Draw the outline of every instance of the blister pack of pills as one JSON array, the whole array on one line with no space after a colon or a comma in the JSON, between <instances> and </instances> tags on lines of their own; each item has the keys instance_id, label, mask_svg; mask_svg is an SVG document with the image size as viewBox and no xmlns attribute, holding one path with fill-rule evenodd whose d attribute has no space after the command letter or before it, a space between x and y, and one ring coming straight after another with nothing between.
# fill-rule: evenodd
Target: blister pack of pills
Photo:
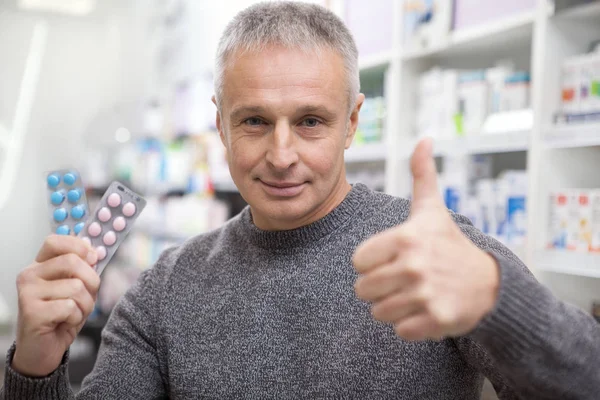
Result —
<instances>
[{"instance_id":1,"label":"blister pack of pills","mask_svg":"<svg viewBox=\"0 0 600 400\"><path fill-rule=\"evenodd\" d=\"M120 245L127 235L146 204L145 199L118 181L113 181L93 212L90 216L78 236L89 243L95 248L98 255L98 262L95 267L96 272L100 275Z\"/></svg>"},{"instance_id":2,"label":"blister pack of pills","mask_svg":"<svg viewBox=\"0 0 600 400\"><path fill-rule=\"evenodd\" d=\"M64 235L69 235L73 232L76 236L83 228L88 216L88 205L84 187L81 180L80 175L77 170L73 169L52 171L46 174L46 186L48 194L48 204L51 218L51 228L53 233Z\"/></svg>"}]
</instances>

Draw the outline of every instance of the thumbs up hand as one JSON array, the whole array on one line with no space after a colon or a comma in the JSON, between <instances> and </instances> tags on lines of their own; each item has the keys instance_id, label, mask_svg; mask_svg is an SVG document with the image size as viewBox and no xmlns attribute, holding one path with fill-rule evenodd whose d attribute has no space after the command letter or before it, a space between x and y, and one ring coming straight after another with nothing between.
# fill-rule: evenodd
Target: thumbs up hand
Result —
<instances>
[{"instance_id":1,"label":"thumbs up hand","mask_svg":"<svg viewBox=\"0 0 600 400\"><path fill-rule=\"evenodd\" d=\"M409 218L404 224L374 236L361 245L354 254L353 263L360 276L355 285L356 294L361 299L372 302L372 313L375 319L394 324L394 330L401 337L407 340L441 339L445 337L463 335L473 330L487 313L492 310L496 302L499 283L498 267L493 257L481 250L464 235L452 219L438 190L436 168L432 153L432 141L427 139L418 143L411 160L411 169L413 177L413 199Z\"/></svg>"}]
</instances>

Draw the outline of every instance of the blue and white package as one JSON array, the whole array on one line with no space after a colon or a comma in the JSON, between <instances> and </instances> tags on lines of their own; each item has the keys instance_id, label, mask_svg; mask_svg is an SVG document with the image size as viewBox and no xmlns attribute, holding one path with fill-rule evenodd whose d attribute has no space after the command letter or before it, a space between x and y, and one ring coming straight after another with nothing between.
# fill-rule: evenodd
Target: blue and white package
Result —
<instances>
[{"instance_id":1,"label":"blue and white package","mask_svg":"<svg viewBox=\"0 0 600 400\"><path fill-rule=\"evenodd\" d=\"M79 172L75 169L65 169L48 172L45 177L45 182L50 220L50 226L53 233L64 235L77 235L83 228L88 216L88 206L86 194Z\"/></svg>"}]
</instances>

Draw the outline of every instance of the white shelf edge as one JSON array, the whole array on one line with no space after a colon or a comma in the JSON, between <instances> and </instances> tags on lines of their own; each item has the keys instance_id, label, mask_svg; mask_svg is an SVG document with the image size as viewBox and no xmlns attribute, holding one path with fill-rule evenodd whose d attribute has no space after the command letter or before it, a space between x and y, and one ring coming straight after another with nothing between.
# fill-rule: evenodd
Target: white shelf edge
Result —
<instances>
[{"instance_id":1,"label":"white shelf edge","mask_svg":"<svg viewBox=\"0 0 600 400\"><path fill-rule=\"evenodd\" d=\"M594 123L590 124L575 124L560 126L554 126L547 129L543 139L544 145L547 149L574 148L585 147L600 146L600 123Z\"/></svg>"},{"instance_id":2,"label":"white shelf edge","mask_svg":"<svg viewBox=\"0 0 600 400\"><path fill-rule=\"evenodd\" d=\"M600 278L600 254L590 253L580 253L572 251L562 250L546 250L537 252L534 259L534 265L536 269L540 271L557 273L585 277ZM576 266L571 265L576 264Z\"/></svg>"},{"instance_id":3,"label":"white shelf edge","mask_svg":"<svg viewBox=\"0 0 600 400\"><path fill-rule=\"evenodd\" d=\"M529 143L530 131L520 131L516 132L491 134L483 134L452 138L434 138L434 156L439 157L458 155L488 154L514 152L528 151L529 147ZM414 148L420 139L413 139L408 146L403 146L407 150L403 155L404 158L409 158Z\"/></svg>"},{"instance_id":4,"label":"white shelf edge","mask_svg":"<svg viewBox=\"0 0 600 400\"><path fill-rule=\"evenodd\" d=\"M344 158L346 163L373 162L381 161L385 161L387 156L387 148L385 143L369 143L367 144L352 144L350 148L347 151L346 149Z\"/></svg>"},{"instance_id":5,"label":"white shelf edge","mask_svg":"<svg viewBox=\"0 0 600 400\"><path fill-rule=\"evenodd\" d=\"M500 34L515 29L534 24L536 14L536 10L532 10L530 11L522 12L513 16L504 18L477 26L452 32L450 36L449 46L451 47L462 44L467 44L476 40L494 35Z\"/></svg>"},{"instance_id":6,"label":"white shelf edge","mask_svg":"<svg viewBox=\"0 0 600 400\"><path fill-rule=\"evenodd\" d=\"M528 25L533 25L536 17L536 9L530 11L522 12L516 15L504 18L498 20L472 27L450 32L446 41L438 44L430 48L410 51L401 55L401 59L407 61L431 56L449 51L456 47L463 45L467 45L476 41L524 27Z\"/></svg>"},{"instance_id":7,"label":"white shelf edge","mask_svg":"<svg viewBox=\"0 0 600 400\"><path fill-rule=\"evenodd\" d=\"M394 55L392 51L386 51L364 57L359 57L359 68L360 72L388 65L393 61Z\"/></svg>"}]
</instances>

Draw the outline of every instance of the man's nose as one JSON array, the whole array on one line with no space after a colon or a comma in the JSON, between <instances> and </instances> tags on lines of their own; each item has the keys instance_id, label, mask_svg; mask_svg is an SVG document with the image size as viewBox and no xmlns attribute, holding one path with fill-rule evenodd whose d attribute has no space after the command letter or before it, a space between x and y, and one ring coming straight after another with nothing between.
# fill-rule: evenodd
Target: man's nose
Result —
<instances>
[{"instance_id":1,"label":"man's nose","mask_svg":"<svg viewBox=\"0 0 600 400\"><path fill-rule=\"evenodd\" d=\"M298 155L296 147L296 139L292 128L287 121L280 121L282 122L277 122L270 141L266 157L266 161L276 170L286 170L298 162Z\"/></svg>"}]
</instances>

